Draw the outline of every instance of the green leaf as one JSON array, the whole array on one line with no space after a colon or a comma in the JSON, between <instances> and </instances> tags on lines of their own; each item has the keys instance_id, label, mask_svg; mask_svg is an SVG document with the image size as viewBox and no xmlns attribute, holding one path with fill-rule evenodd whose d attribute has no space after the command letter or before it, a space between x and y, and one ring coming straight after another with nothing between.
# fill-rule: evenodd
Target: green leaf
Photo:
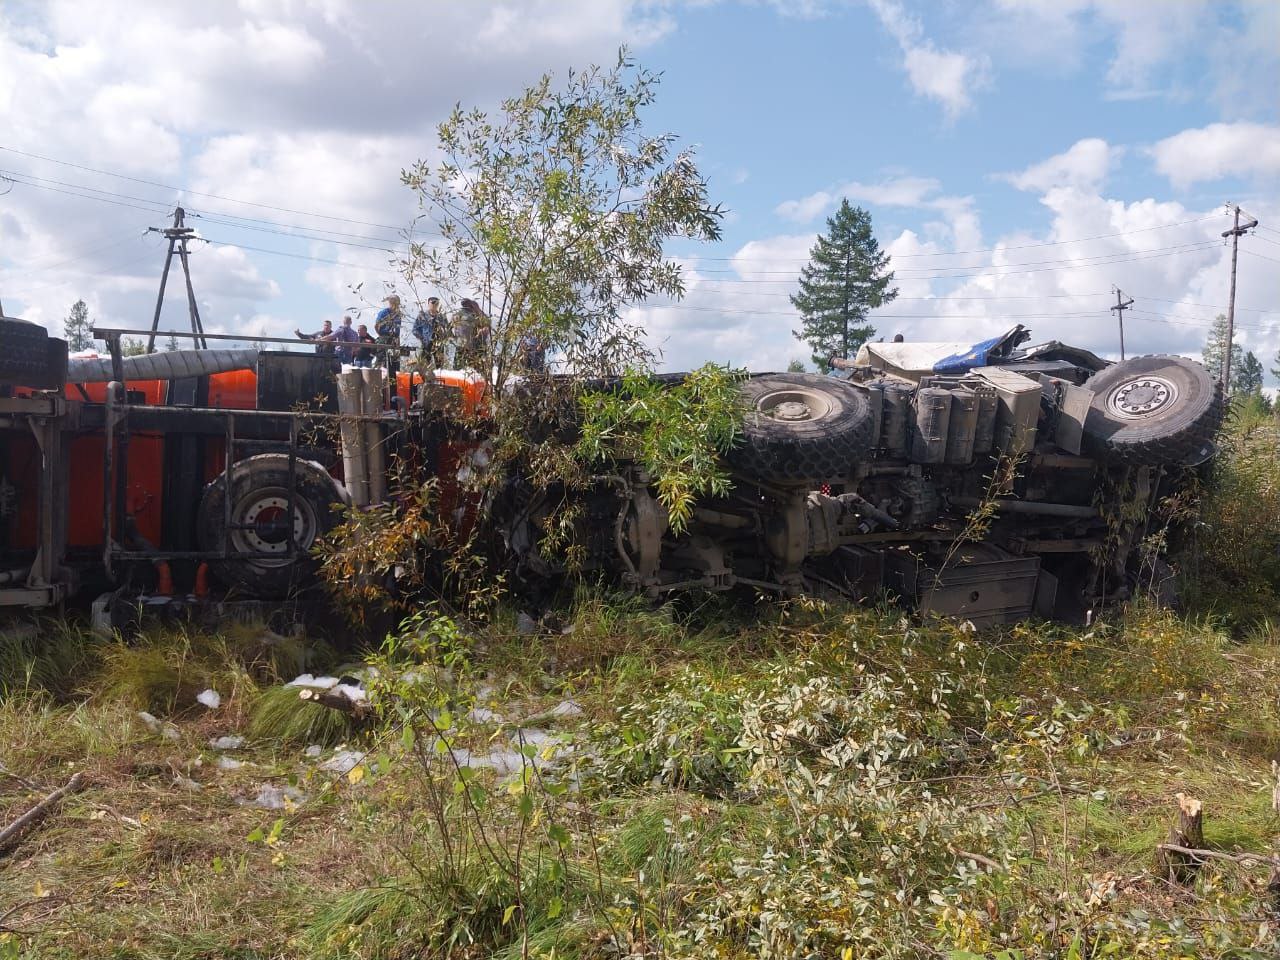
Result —
<instances>
[{"instance_id":1,"label":"green leaf","mask_svg":"<svg viewBox=\"0 0 1280 960\"><path fill-rule=\"evenodd\" d=\"M510 904L504 911L502 919L502 925L505 926L509 925L518 908L518 904Z\"/></svg>"},{"instance_id":2,"label":"green leaf","mask_svg":"<svg viewBox=\"0 0 1280 960\"><path fill-rule=\"evenodd\" d=\"M563 908L563 902L561 896L553 896L549 903L546 914L549 919L556 919L561 915Z\"/></svg>"},{"instance_id":3,"label":"green leaf","mask_svg":"<svg viewBox=\"0 0 1280 960\"><path fill-rule=\"evenodd\" d=\"M412 751L414 747L416 740L415 732L412 726L407 725L402 729L401 743L405 751Z\"/></svg>"},{"instance_id":4,"label":"green leaf","mask_svg":"<svg viewBox=\"0 0 1280 960\"><path fill-rule=\"evenodd\" d=\"M251 843L262 842L265 840L265 834L261 827L257 827L247 835L246 840Z\"/></svg>"},{"instance_id":5,"label":"green leaf","mask_svg":"<svg viewBox=\"0 0 1280 960\"><path fill-rule=\"evenodd\" d=\"M562 847L566 847L570 844L571 838L567 829L562 824L552 824L548 829L548 837L554 842Z\"/></svg>"}]
</instances>

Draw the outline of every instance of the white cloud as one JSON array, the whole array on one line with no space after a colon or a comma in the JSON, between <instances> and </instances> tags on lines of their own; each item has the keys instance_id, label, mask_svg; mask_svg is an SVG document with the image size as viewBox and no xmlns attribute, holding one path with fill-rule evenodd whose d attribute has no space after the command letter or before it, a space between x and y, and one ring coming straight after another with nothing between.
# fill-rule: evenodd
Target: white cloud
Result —
<instances>
[{"instance_id":1,"label":"white cloud","mask_svg":"<svg viewBox=\"0 0 1280 960\"><path fill-rule=\"evenodd\" d=\"M1151 149L1157 170L1171 181L1176 188L1183 189L1197 182L1211 181L1233 176L1269 178L1273 188L1280 177L1280 126L1238 122L1234 123L1214 123L1202 128L1186 130L1157 142Z\"/></svg>"},{"instance_id":2,"label":"white cloud","mask_svg":"<svg viewBox=\"0 0 1280 960\"><path fill-rule=\"evenodd\" d=\"M1078 141L1066 151L1029 167L1018 173L999 175L1020 190L1042 193L1054 187L1070 186L1085 189L1096 189L1102 186L1111 168L1122 152L1122 148L1111 147L1102 139L1091 138Z\"/></svg>"},{"instance_id":3,"label":"white cloud","mask_svg":"<svg viewBox=\"0 0 1280 960\"><path fill-rule=\"evenodd\" d=\"M800 223L808 222L817 218L832 206L837 197L826 191L818 191L803 198L785 201L777 205L775 212L782 218Z\"/></svg>"},{"instance_id":4,"label":"white cloud","mask_svg":"<svg viewBox=\"0 0 1280 960\"><path fill-rule=\"evenodd\" d=\"M971 108L973 92L989 83L989 61L984 57L940 49L925 36L920 21L911 16L897 0L869 0L870 5L882 24L898 43L903 55L903 66L912 89L919 95L938 102L944 107L948 118L952 119Z\"/></svg>"},{"instance_id":5,"label":"white cloud","mask_svg":"<svg viewBox=\"0 0 1280 960\"><path fill-rule=\"evenodd\" d=\"M880 337L901 333L909 340L980 340L1022 322L1038 341L1060 339L1117 359L1119 347L1115 316L1110 310L1116 284L1137 301L1126 317L1127 353L1178 353L1198 357L1214 315L1226 309L1230 251L1218 237L1227 222L1219 209L1206 210L1154 199L1123 200L1106 196L1093 177L1040 177L1039 202L1050 215L1047 230L1007 232L987 247L951 228L932 236L928 220L947 199L956 205L949 215L979 217L973 198L947 198L941 184L902 210L915 211L923 221L882 244L891 256L899 298L871 316ZM798 233L759 238L741 246L728 261L692 262L688 297L684 303L652 306L635 311L657 343L666 344L666 367L680 370L710 360L745 365L754 370L783 369L790 358L808 356L808 349L791 335L800 322L788 301L817 234ZM1280 307L1272 274L1242 260L1237 301L1240 343L1269 366L1280 345ZM1280 216L1274 201L1251 211L1267 222ZM912 199L912 191L892 189L888 180L878 195Z\"/></svg>"},{"instance_id":6,"label":"white cloud","mask_svg":"<svg viewBox=\"0 0 1280 960\"><path fill-rule=\"evenodd\" d=\"M415 200L400 183L399 171L432 150L435 124L458 102L487 106L547 72L613 59L620 44L642 47L674 28L666 5L636 0L534 0L519 4L462 4L445 0L381 6L374 17L360 0L249 0L217 4L165 4L141 0L54 0L25 6L0 4L0 106L6 147L272 207L315 211L361 223L306 217L133 183L0 150L0 168L60 182L13 186L0 211L0 284L6 309L58 327L70 301L84 296L100 320L128 327L148 323L163 252L141 233L168 220L167 210L180 201L194 212L267 219L252 232L193 217L192 224L209 237L351 264L308 274L302 262L226 247L193 247L194 285L214 322L311 323L315 315L349 305L348 286L377 277L387 255L363 248L284 237L267 232L304 225L349 233L332 239L380 247L414 219ZM174 299L172 284L163 322L185 323L180 286ZM68 243L68 223L86 243ZM280 276L290 296L262 276Z\"/></svg>"}]
</instances>

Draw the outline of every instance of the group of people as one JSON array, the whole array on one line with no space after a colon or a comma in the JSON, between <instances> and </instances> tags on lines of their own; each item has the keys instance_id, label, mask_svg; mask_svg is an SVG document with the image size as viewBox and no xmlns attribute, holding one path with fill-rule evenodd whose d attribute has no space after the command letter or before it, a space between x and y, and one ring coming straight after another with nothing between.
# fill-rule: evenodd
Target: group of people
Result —
<instances>
[{"instance_id":1,"label":"group of people","mask_svg":"<svg viewBox=\"0 0 1280 960\"><path fill-rule=\"evenodd\" d=\"M460 301L459 308L450 318L442 311L439 297L429 297L425 310L420 310L411 325L412 334L420 343L419 360L432 367L443 365L484 369L488 368L491 331L489 319L475 300L465 298ZM400 297L393 294L386 298L374 321L375 337L363 323L353 328L353 317L345 314L336 330L330 320L324 320L321 330L308 334L296 328L295 335L300 339L317 342L316 353L356 367L370 367L380 362L377 354L384 353L391 373L398 371L402 328L405 318ZM538 364L545 367L545 350Z\"/></svg>"}]
</instances>

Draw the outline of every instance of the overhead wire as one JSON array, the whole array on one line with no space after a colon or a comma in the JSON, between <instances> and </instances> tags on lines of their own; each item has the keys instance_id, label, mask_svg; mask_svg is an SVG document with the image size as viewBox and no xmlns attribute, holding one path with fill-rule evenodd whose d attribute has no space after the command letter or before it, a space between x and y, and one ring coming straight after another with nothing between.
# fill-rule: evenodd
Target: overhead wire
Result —
<instances>
[{"instance_id":1,"label":"overhead wire","mask_svg":"<svg viewBox=\"0 0 1280 960\"><path fill-rule=\"evenodd\" d=\"M400 229L395 226L308 211L302 211L285 207L205 192L122 174L111 171L24 151L11 147L0 145L0 150L29 158L98 174L171 191L196 196L302 216L309 216L320 219L393 230Z\"/></svg>"}]
</instances>

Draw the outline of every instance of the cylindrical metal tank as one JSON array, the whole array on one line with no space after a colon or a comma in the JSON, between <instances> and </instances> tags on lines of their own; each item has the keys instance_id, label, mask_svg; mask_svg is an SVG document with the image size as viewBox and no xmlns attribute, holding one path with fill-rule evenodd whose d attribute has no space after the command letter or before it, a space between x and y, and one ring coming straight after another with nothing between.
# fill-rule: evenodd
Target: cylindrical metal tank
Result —
<instances>
[{"instance_id":1,"label":"cylindrical metal tank","mask_svg":"<svg viewBox=\"0 0 1280 960\"><path fill-rule=\"evenodd\" d=\"M908 450L908 425L911 413L911 401L912 388L905 384L886 383L884 387L882 427L880 443L890 457L905 458Z\"/></svg>"},{"instance_id":2,"label":"cylindrical metal tank","mask_svg":"<svg viewBox=\"0 0 1280 960\"><path fill-rule=\"evenodd\" d=\"M872 417L873 426L872 447L879 447L882 433L882 423L884 403L884 385L880 382L871 382L866 385L869 405Z\"/></svg>"},{"instance_id":3,"label":"cylindrical metal tank","mask_svg":"<svg viewBox=\"0 0 1280 960\"><path fill-rule=\"evenodd\" d=\"M951 407L951 392L943 388L927 387L917 390L915 398L915 417L912 423L911 440L911 461L924 464L942 463L945 458Z\"/></svg>"},{"instance_id":4,"label":"cylindrical metal tank","mask_svg":"<svg viewBox=\"0 0 1280 960\"><path fill-rule=\"evenodd\" d=\"M978 403L977 418L975 429L973 451L975 456L989 453L994 443L995 430L997 418L997 397L995 391L987 386L980 386L975 391Z\"/></svg>"},{"instance_id":5,"label":"cylindrical metal tank","mask_svg":"<svg viewBox=\"0 0 1280 960\"><path fill-rule=\"evenodd\" d=\"M966 465L972 462L974 455L975 435L979 412L978 396L971 391L963 389L958 389L952 392L945 458L947 464Z\"/></svg>"}]
</instances>

